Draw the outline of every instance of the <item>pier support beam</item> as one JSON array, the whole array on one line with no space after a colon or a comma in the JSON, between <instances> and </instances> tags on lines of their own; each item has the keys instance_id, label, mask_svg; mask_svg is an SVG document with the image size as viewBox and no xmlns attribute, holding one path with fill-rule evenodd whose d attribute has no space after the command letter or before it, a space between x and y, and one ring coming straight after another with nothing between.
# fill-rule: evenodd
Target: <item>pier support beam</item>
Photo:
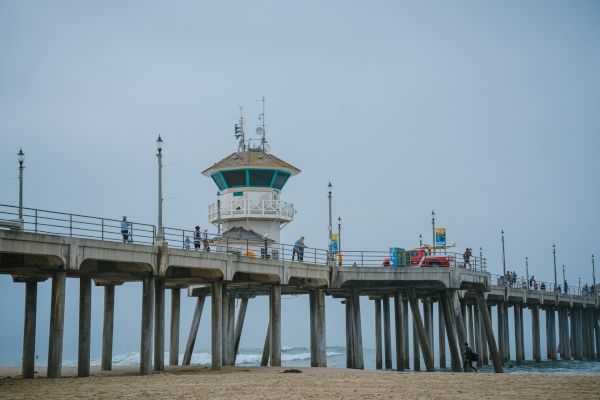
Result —
<instances>
[{"instance_id":1,"label":"pier support beam","mask_svg":"<svg viewBox=\"0 0 600 400\"><path fill-rule=\"evenodd\" d=\"M446 367L446 346L445 325L441 303L438 299L438 330L439 364L440 368L445 369Z\"/></svg>"},{"instance_id":2,"label":"pier support beam","mask_svg":"<svg viewBox=\"0 0 600 400\"><path fill-rule=\"evenodd\" d=\"M374 299L375 309L375 337L376 369L380 370L383 368L382 357L382 343L381 320L381 299Z\"/></svg>"},{"instance_id":3,"label":"pier support beam","mask_svg":"<svg viewBox=\"0 0 600 400\"><path fill-rule=\"evenodd\" d=\"M248 297L242 297L240 303L240 307L238 313L237 323L235 325L234 351L233 358L233 364L234 366L238 354L239 348L239 344L241 339L241 335L243 328L244 321L248 303Z\"/></svg>"},{"instance_id":4,"label":"pier support beam","mask_svg":"<svg viewBox=\"0 0 600 400\"><path fill-rule=\"evenodd\" d=\"M553 306L549 306L546 310L546 331L547 353L547 360L557 360L556 350L557 352L556 337L555 310Z\"/></svg>"},{"instance_id":5,"label":"pier support beam","mask_svg":"<svg viewBox=\"0 0 600 400\"><path fill-rule=\"evenodd\" d=\"M455 372L461 372L462 370L460 353L455 333L456 331L454 326L455 324L450 305L450 297L447 291L439 291L439 303L442 310L443 316L451 357L452 370Z\"/></svg>"},{"instance_id":6,"label":"pier support beam","mask_svg":"<svg viewBox=\"0 0 600 400\"><path fill-rule=\"evenodd\" d=\"M229 352L228 343L229 345L228 334L229 329L228 325L230 320L229 315L230 308L229 307L230 297L228 293L228 283L223 281L222 288L222 292L221 296L222 308L221 307L222 315L221 321L222 327L221 333L222 335L221 341L222 351L222 365L229 365Z\"/></svg>"},{"instance_id":7,"label":"pier support beam","mask_svg":"<svg viewBox=\"0 0 600 400\"><path fill-rule=\"evenodd\" d=\"M383 315L384 329L385 361L385 369L392 370L392 359L391 336L390 308L389 301L389 297L384 295L382 299L383 305Z\"/></svg>"},{"instance_id":8,"label":"pier support beam","mask_svg":"<svg viewBox=\"0 0 600 400\"><path fill-rule=\"evenodd\" d=\"M212 297L211 302L211 323L212 327L211 342L211 366L212 370L221 370L223 363L223 349L222 345L223 335L223 283L222 281L212 282L211 289L211 293Z\"/></svg>"},{"instance_id":9,"label":"pier support beam","mask_svg":"<svg viewBox=\"0 0 600 400\"><path fill-rule=\"evenodd\" d=\"M311 367L327 367L326 352L326 334L325 311L325 301L323 289L314 289L309 291L310 315L311 355Z\"/></svg>"},{"instance_id":10,"label":"pier support beam","mask_svg":"<svg viewBox=\"0 0 600 400\"><path fill-rule=\"evenodd\" d=\"M65 290L66 282L66 271L55 272L52 278L52 287L49 336L47 378L57 378L61 377L62 369L62 355L63 345L64 323Z\"/></svg>"},{"instance_id":11,"label":"pier support beam","mask_svg":"<svg viewBox=\"0 0 600 400\"><path fill-rule=\"evenodd\" d=\"M411 306L411 310L413 315L413 326L415 326L426 367L427 372L434 372L434 365L433 358L429 344L427 335L419 309L417 296L414 289L408 289L409 302ZM418 359L417 355L415 355L415 359Z\"/></svg>"},{"instance_id":12,"label":"pier support beam","mask_svg":"<svg viewBox=\"0 0 600 400\"><path fill-rule=\"evenodd\" d=\"M194 347L200 322L205 301L205 296L199 296L196 301L195 308L185 349L183 358L182 365L190 365L191 359L193 352Z\"/></svg>"},{"instance_id":13,"label":"pier support beam","mask_svg":"<svg viewBox=\"0 0 600 400\"><path fill-rule=\"evenodd\" d=\"M404 371L404 347L403 345L405 332L405 328L402 317L402 297L401 292L397 292L394 297L395 323L395 332L396 334L395 339L396 353L396 365L397 371Z\"/></svg>"},{"instance_id":14,"label":"pier support beam","mask_svg":"<svg viewBox=\"0 0 600 400\"><path fill-rule=\"evenodd\" d=\"M466 309L468 318L468 325L469 341L468 341L471 347L476 349L476 344L475 333L474 324L473 307L471 304L467 304L469 305L466 305ZM479 355L482 353L478 353Z\"/></svg>"},{"instance_id":15,"label":"pier support beam","mask_svg":"<svg viewBox=\"0 0 600 400\"><path fill-rule=\"evenodd\" d=\"M102 353L101 370L112 370L112 357L113 337L114 315L114 305L115 285L106 285L104 288L104 306L103 325L102 348Z\"/></svg>"},{"instance_id":16,"label":"pier support beam","mask_svg":"<svg viewBox=\"0 0 600 400\"><path fill-rule=\"evenodd\" d=\"M504 303L501 302L497 304L497 319L498 325L497 329L498 333L498 342L499 346L498 349L500 356L501 361L503 366L507 359L506 356L506 350L505 346L506 346L505 336L506 332L505 325L506 320L504 315L506 311Z\"/></svg>"},{"instance_id":17,"label":"pier support beam","mask_svg":"<svg viewBox=\"0 0 600 400\"><path fill-rule=\"evenodd\" d=\"M532 317L532 336L533 358L535 362L541 362L541 357L540 334L540 330L539 309L539 305L535 305L531 307Z\"/></svg>"},{"instance_id":18,"label":"pier support beam","mask_svg":"<svg viewBox=\"0 0 600 400\"><path fill-rule=\"evenodd\" d=\"M153 275L148 274L143 278L142 311L141 336L140 365L140 374L145 375L150 374L152 367L152 351L154 304L154 299L155 279Z\"/></svg>"},{"instance_id":19,"label":"pier support beam","mask_svg":"<svg viewBox=\"0 0 600 400\"><path fill-rule=\"evenodd\" d=\"M155 278L155 304L154 349L154 371L164 371L164 344L165 322L165 281L161 278Z\"/></svg>"},{"instance_id":20,"label":"pier support beam","mask_svg":"<svg viewBox=\"0 0 600 400\"><path fill-rule=\"evenodd\" d=\"M353 339L354 330L353 326L354 322L354 317L353 304L351 296L350 296L345 299L346 335L346 368L354 368L354 337Z\"/></svg>"},{"instance_id":21,"label":"pier support beam","mask_svg":"<svg viewBox=\"0 0 600 400\"><path fill-rule=\"evenodd\" d=\"M575 319L576 323L575 328L575 338L576 360L583 360L583 337L582 314L582 308L575 308L571 310L575 315Z\"/></svg>"},{"instance_id":22,"label":"pier support beam","mask_svg":"<svg viewBox=\"0 0 600 400\"><path fill-rule=\"evenodd\" d=\"M91 340L90 336L91 332L91 277L87 276L81 276L80 281L79 322L78 353L78 377L86 377L90 376L90 348Z\"/></svg>"},{"instance_id":23,"label":"pier support beam","mask_svg":"<svg viewBox=\"0 0 600 400\"><path fill-rule=\"evenodd\" d=\"M402 318L404 330L403 341L403 356L404 354L403 363L405 369L410 369L409 347L408 316L408 300L402 298Z\"/></svg>"},{"instance_id":24,"label":"pier support beam","mask_svg":"<svg viewBox=\"0 0 600 400\"><path fill-rule=\"evenodd\" d=\"M227 365L233 366L235 362L235 351L234 347L235 343L235 304L236 300L235 298L235 294L232 290L229 294L228 309L226 314L228 319L227 324L226 341L227 339L227 354L226 352Z\"/></svg>"},{"instance_id":25,"label":"pier support beam","mask_svg":"<svg viewBox=\"0 0 600 400\"><path fill-rule=\"evenodd\" d=\"M361 316L360 305L360 296L357 290L352 293L354 319L353 323L354 336L354 355L355 369L364 369L363 353L362 336Z\"/></svg>"},{"instance_id":26,"label":"pier support beam","mask_svg":"<svg viewBox=\"0 0 600 400\"><path fill-rule=\"evenodd\" d=\"M269 322L266 334L261 361L261 366L268 366L270 357L270 350L271 328L270 320Z\"/></svg>"},{"instance_id":27,"label":"pier support beam","mask_svg":"<svg viewBox=\"0 0 600 400\"><path fill-rule=\"evenodd\" d=\"M523 319L522 308L520 303L516 303L514 306L514 325L515 333L516 355L516 361L517 365L521 365L524 361L525 357L524 355L523 328L522 330Z\"/></svg>"},{"instance_id":28,"label":"pier support beam","mask_svg":"<svg viewBox=\"0 0 600 400\"><path fill-rule=\"evenodd\" d=\"M420 366L421 352L420 348L418 335L417 328L414 322L414 314L412 311L412 304L411 307L411 311L413 318L412 340L413 342L413 371L418 372L421 370ZM410 300L409 303L410 305ZM418 303L417 306L418 308Z\"/></svg>"},{"instance_id":29,"label":"pier support beam","mask_svg":"<svg viewBox=\"0 0 600 400\"><path fill-rule=\"evenodd\" d=\"M271 328L270 353L271 357L271 366L281 366L281 285L276 284L271 287L269 299Z\"/></svg>"},{"instance_id":30,"label":"pier support beam","mask_svg":"<svg viewBox=\"0 0 600 400\"><path fill-rule=\"evenodd\" d=\"M596 357L597 360L600 360L600 320L600 311L596 310L594 310L593 317L593 326L595 334Z\"/></svg>"},{"instance_id":31,"label":"pier support beam","mask_svg":"<svg viewBox=\"0 0 600 400\"><path fill-rule=\"evenodd\" d=\"M171 308L170 331L169 361L169 366L175 366L179 364L179 340L180 318L180 294L181 292L180 288L171 288Z\"/></svg>"},{"instance_id":32,"label":"pier support beam","mask_svg":"<svg viewBox=\"0 0 600 400\"><path fill-rule=\"evenodd\" d=\"M25 305L24 326L23 347L22 370L22 377L26 379L34 378L35 360L35 344L36 322L37 298L37 280L27 280L25 288Z\"/></svg>"},{"instance_id":33,"label":"pier support beam","mask_svg":"<svg viewBox=\"0 0 600 400\"><path fill-rule=\"evenodd\" d=\"M476 351L479 355L478 361L476 363L478 367L483 367L483 352L482 331L480 314L477 306L475 305L471 306L473 311L474 317L474 321L475 347Z\"/></svg>"},{"instance_id":34,"label":"pier support beam","mask_svg":"<svg viewBox=\"0 0 600 400\"><path fill-rule=\"evenodd\" d=\"M494 337L491 319L490 315L488 311L484 293L480 292L476 293L477 306L479 310L481 316L481 320L486 334L486 338L488 345L489 351L493 364L495 373L503 373L502 364L500 359L500 355L498 349L496 345L496 341Z\"/></svg>"},{"instance_id":35,"label":"pier support beam","mask_svg":"<svg viewBox=\"0 0 600 400\"><path fill-rule=\"evenodd\" d=\"M432 359L434 358L433 321L432 308L432 301L431 297L426 297L423 301L423 318L424 326L427 337L431 355Z\"/></svg>"},{"instance_id":36,"label":"pier support beam","mask_svg":"<svg viewBox=\"0 0 600 400\"><path fill-rule=\"evenodd\" d=\"M457 332L459 342L459 346L461 353L461 359L463 363L464 361L465 343L468 341L465 326L464 320L462 314L460 302L457 290L451 289L453 290L448 290L451 300L450 305L452 309L454 315L456 332Z\"/></svg>"}]
</instances>

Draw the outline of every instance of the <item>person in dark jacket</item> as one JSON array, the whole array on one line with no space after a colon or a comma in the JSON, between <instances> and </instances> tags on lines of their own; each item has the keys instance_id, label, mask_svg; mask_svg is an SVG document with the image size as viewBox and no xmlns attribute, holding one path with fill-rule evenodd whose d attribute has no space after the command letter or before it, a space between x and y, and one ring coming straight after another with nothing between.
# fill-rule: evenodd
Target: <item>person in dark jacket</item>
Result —
<instances>
[{"instance_id":1,"label":"person in dark jacket","mask_svg":"<svg viewBox=\"0 0 600 400\"><path fill-rule=\"evenodd\" d=\"M477 370L472 364L473 361L477 361L478 355L472 351L473 350L469 347L468 343L465 343L464 364L464 372L469 372L468 368L475 371L475 372L479 372Z\"/></svg>"}]
</instances>

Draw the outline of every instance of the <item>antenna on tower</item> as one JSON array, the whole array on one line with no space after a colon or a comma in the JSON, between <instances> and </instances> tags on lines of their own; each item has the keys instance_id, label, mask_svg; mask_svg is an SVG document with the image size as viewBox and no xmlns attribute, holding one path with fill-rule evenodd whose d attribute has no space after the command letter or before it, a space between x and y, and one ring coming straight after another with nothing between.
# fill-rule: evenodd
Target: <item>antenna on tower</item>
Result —
<instances>
[{"instance_id":1,"label":"antenna on tower","mask_svg":"<svg viewBox=\"0 0 600 400\"><path fill-rule=\"evenodd\" d=\"M244 129L244 127L243 106L239 106L240 110L240 115L239 122L235 124L235 138L239 140L239 144L238 151L245 151L246 149L246 145Z\"/></svg>"},{"instance_id":2,"label":"antenna on tower","mask_svg":"<svg viewBox=\"0 0 600 400\"><path fill-rule=\"evenodd\" d=\"M266 101L265 96L262 96L260 100L262 103L262 112L258 116L259 121L261 121L261 126L257 127L256 132L257 134L261 136L260 142L260 146L259 148L264 152L265 152L267 147L266 140L266 136L265 113L265 107Z\"/></svg>"}]
</instances>

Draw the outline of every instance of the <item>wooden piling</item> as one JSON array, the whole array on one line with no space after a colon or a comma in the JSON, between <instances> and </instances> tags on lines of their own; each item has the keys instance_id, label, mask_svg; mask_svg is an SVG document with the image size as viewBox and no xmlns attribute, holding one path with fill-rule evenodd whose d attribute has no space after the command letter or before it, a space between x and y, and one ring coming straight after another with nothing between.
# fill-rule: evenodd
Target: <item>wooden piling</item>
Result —
<instances>
[{"instance_id":1,"label":"wooden piling","mask_svg":"<svg viewBox=\"0 0 600 400\"><path fill-rule=\"evenodd\" d=\"M48 378L57 378L61 377L62 369L62 355L63 345L64 323L65 285L66 287L66 271L57 271L52 278L52 286L50 322L47 375Z\"/></svg>"},{"instance_id":2,"label":"wooden piling","mask_svg":"<svg viewBox=\"0 0 600 400\"><path fill-rule=\"evenodd\" d=\"M188 336L184 352L183 360L181 365L190 365L193 352L197 336L197 334L202 314L205 301L205 296L198 296L196 303L194 312Z\"/></svg>"},{"instance_id":3,"label":"wooden piling","mask_svg":"<svg viewBox=\"0 0 600 400\"><path fill-rule=\"evenodd\" d=\"M150 374L152 367L152 353L154 304L154 298L155 280L154 276L150 273L143 277L142 312L141 335L140 366L140 374L145 375Z\"/></svg>"},{"instance_id":4,"label":"wooden piling","mask_svg":"<svg viewBox=\"0 0 600 400\"><path fill-rule=\"evenodd\" d=\"M35 347L36 325L37 295L37 280L26 280L25 291L25 303L24 326L23 347L22 370L22 377L26 379L34 378L35 362Z\"/></svg>"},{"instance_id":5,"label":"wooden piling","mask_svg":"<svg viewBox=\"0 0 600 400\"><path fill-rule=\"evenodd\" d=\"M90 376L90 348L91 340L90 336L91 332L91 276L80 276L79 319L78 355L78 377L86 377Z\"/></svg>"}]
</instances>

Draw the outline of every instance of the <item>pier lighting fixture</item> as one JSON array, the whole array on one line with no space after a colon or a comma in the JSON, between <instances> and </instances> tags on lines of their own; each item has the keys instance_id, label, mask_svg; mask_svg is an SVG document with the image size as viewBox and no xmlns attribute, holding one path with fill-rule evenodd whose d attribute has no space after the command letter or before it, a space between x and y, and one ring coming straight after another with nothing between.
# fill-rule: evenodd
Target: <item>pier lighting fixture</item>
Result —
<instances>
[{"instance_id":1,"label":"pier lighting fixture","mask_svg":"<svg viewBox=\"0 0 600 400\"><path fill-rule=\"evenodd\" d=\"M333 260L332 241L332 189L332 185L330 181L328 184L328 192L329 214L328 224L329 238L329 243L328 250L329 260Z\"/></svg>"},{"instance_id":2,"label":"pier lighting fixture","mask_svg":"<svg viewBox=\"0 0 600 400\"><path fill-rule=\"evenodd\" d=\"M164 238L163 226L162 221L163 195L162 197L162 157L163 141L160 135L159 135L156 141L156 146L158 151L157 155L158 165L158 225L156 241L162 241Z\"/></svg>"},{"instance_id":3,"label":"pier lighting fixture","mask_svg":"<svg viewBox=\"0 0 600 400\"><path fill-rule=\"evenodd\" d=\"M217 193L217 221L218 235L222 234L221 233L221 220L220 222L221 216L221 194L219 190Z\"/></svg>"},{"instance_id":4,"label":"pier lighting fixture","mask_svg":"<svg viewBox=\"0 0 600 400\"><path fill-rule=\"evenodd\" d=\"M552 245L553 249L553 253L554 267L554 280L555 290L557 287L557 278L556 259L556 245L554 244Z\"/></svg>"},{"instance_id":5,"label":"pier lighting fixture","mask_svg":"<svg viewBox=\"0 0 600 400\"><path fill-rule=\"evenodd\" d=\"M504 232L502 229L501 233L502 251L502 256L503 272L504 277L506 274L506 266L505 247L505 243Z\"/></svg>"},{"instance_id":6,"label":"pier lighting fixture","mask_svg":"<svg viewBox=\"0 0 600 400\"><path fill-rule=\"evenodd\" d=\"M341 240L341 217L338 217L338 260L339 266L342 266L342 259Z\"/></svg>"},{"instance_id":7,"label":"pier lighting fixture","mask_svg":"<svg viewBox=\"0 0 600 400\"><path fill-rule=\"evenodd\" d=\"M19 221L22 225L23 221L23 174L25 155L21 148L18 153L17 157L19 164Z\"/></svg>"},{"instance_id":8,"label":"pier lighting fixture","mask_svg":"<svg viewBox=\"0 0 600 400\"><path fill-rule=\"evenodd\" d=\"M432 218L432 254L435 254L435 243L436 245L435 236L435 211L432 210L431 214Z\"/></svg>"},{"instance_id":9,"label":"pier lighting fixture","mask_svg":"<svg viewBox=\"0 0 600 400\"><path fill-rule=\"evenodd\" d=\"M479 250L481 271L484 271L485 269L484 260L483 262L483 257L482 246L480 246Z\"/></svg>"},{"instance_id":10,"label":"pier lighting fixture","mask_svg":"<svg viewBox=\"0 0 600 400\"><path fill-rule=\"evenodd\" d=\"M423 235L419 234L419 247L422 247L422 236Z\"/></svg>"},{"instance_id":11,"label":"pier lighting fixture","mask_svg":"<svg viewBox=\"0 0 600 400\"><path fill-rule=\"evenodd\" d=\"M526 255L525 259L526 273L526 278L529 286L529 280L528 263L528 258Z\"/></svg>"},{"instance_id":12,"label":"pier lighting fixture","mask_svg":"<svg viewBox=\"0 0 600 400\"><path fill-rule=\"evenodd\" d=\"M593 283L594 291L596 288L595 269L595 261L593 253L591 257L592 259L592 271Z\"/></svg>"}]
</instances>

